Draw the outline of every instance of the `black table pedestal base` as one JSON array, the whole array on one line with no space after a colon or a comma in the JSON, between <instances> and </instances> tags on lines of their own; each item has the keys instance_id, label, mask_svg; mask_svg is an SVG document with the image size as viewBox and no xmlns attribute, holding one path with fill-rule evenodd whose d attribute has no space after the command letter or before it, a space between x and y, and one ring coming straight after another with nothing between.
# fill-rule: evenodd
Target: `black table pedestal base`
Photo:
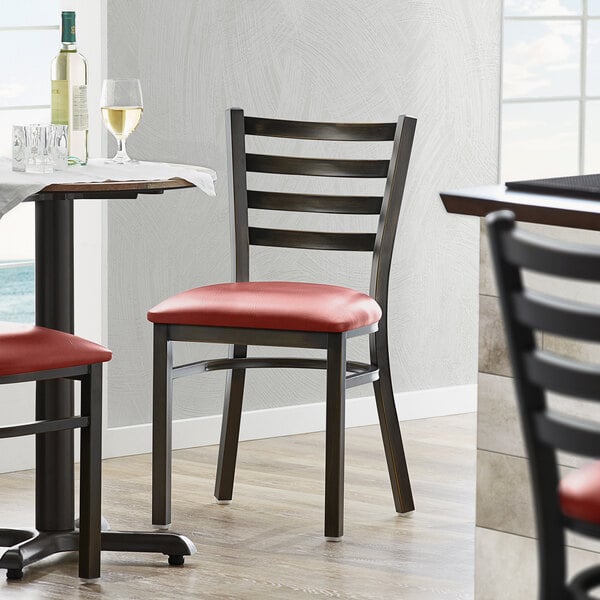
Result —
<instances>
[{"instance_id":1,"label":"black table pedestal base","mask_svg":"<svg viewBox=\"0 0 600 600\"><path fill-rule=\"evenodd\" d=\"M28 199L35 201L36 261L36 325L74 333L74 293L73 200L88 198L136 198L139 193L162 193L164 189L193 186L189 182L177 181L67 185L62 187L54 185L51 190L33 195ZM0 568L7 569L8 579L21 579L23 568L48 556L64 551L79 551L79 532L74 528L74 460L72 431L60 431L36 435L36 529L0 529ZM182 565L185 557L196 552L194 544L184 536L168 532L125 532L108 530L101 533L101 549L108 551L154 552L168 555L170 565ZM68 418L74 415L73 381L61 380L56 382L37 382L36 419Z\"/></svg>"},{"instance_id":2,"label":"black table pedestal base","mask_svg":"<svg viewBox=\"0 0 600 600\"><path fill-rule=\"evenodd\" d=\"M7 569L7 579L20 579L23 575L23 568L44 558L60 552L79 551L79 530L57 532L40 532L34 529L0 529L0 546L7 548L0 558L0 568ZM140 552L154 552L168 555L170 565L182 565L186 556L193 555L196 551L194 544L185 536L169 532L107 531L101 531L101 547L103 551Z\"/></svg>"}]
</instances>

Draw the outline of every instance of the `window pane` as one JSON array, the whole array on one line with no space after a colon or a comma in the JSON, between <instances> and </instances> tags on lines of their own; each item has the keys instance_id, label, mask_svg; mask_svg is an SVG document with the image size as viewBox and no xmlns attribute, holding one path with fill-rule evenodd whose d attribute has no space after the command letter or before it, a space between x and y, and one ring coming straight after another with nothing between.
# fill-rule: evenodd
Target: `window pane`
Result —
<instances>
[{"instance_id":1,"label":"window pane","mask_svg":"<svg viewBox=\"0 0 600 600\"><path fill-rule=\"evenodd\" d=\"M600 20L588 20L588 38L587 61L587 66L586 93L589 95L600 95L600 64L598 64L600 60Z\"/></svg>"},{"instance_id":2,"label":"window pane","mask_svg":"<svg viewBox=\"0 0 600 600\"><path fill-rule=\"evenodd\" d=\"M0 31L0 56L2 56L2 77L0 81L0 106L7 106L48 105L50 101L50 64L52 59L58 52L60 45L60 38L58 30L39 31Z\"/></svg>"},{"instance_id":3,"label":"window pane","mask_svg":"<svg viewBox=\"0 0 600 600\"><path fill-rule=\"evenodd\" d=\"M579 96L580 74L580 21L505 21L504 29L503 98L522 97L545 97L575 95Z\"/></svg>"},{"instance_id":4,"label":"window pane","mask_svg":"<svg viewBox=\"0 0 600 600\"><path fill-rule=\"evenodd\" d=\"M549 16L580 15L582 12L582 0L505 0L504 11L505 16Z\"/></svg>"},{"instance_id":5,"label":"window pane","mask_svg":"<svg viewBox=\"0 0 600 600\"><path fill-rule=\"evenodd\" d=\"M600 0L588 0L588 14L592 16L600 16Z\"/></svg>"},{"instance_id":6,"label":"window pane","mask_svg":"<svg viewBox=\"0 0 600 600\"><path fill-rule=\"evenodd\" d=\"M585 157L585 171L589 173L600 173L600 101L588 101L586 104L586 118Z\"/></svg>"},{"instance_id":7,"label":"window pane","mask_svg":"<svg viewBox=\"0 0 600 600\"><path fill-rule=\"evenodd\" d=\"M12 1L2 3L2 17L0 23L1 27L56 25L60 24L60 11L59 0L10 0Z\"/></svg>"},{"instance_id":8,"label":"window pane","mask_svg":"<svg viewBox=\"0 0 600 600\"><path fill-rule=\"evenodd\" d=\"M558 102L518 103L504 105L502 117L502 181L578 174L578 117L579 103L575 101Z\"/></svg>"}]
</instances>

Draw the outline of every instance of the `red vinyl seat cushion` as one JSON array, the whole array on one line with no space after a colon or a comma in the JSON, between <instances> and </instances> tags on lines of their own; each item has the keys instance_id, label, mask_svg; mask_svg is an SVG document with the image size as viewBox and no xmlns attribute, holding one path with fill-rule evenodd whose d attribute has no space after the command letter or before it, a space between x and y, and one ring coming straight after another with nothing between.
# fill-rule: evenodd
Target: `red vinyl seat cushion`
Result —
<instances>
[{"instance_id":1,"label":"red vinyl seat cushion","mask_svg":"<svg viewBox=\"0 0 600 600\"><path fill-rule=\"evenodd\" d=\"M365 294L348 288L329 285L277 281L273 282L248 282L219 284L195 288L170 297L153 308L148 313L148 319L155 323L284 330L294 330L318 332L346 332L378 322L382 314L380 307L374 299Z\"/></svg>"},{"instance_id":2,"label":"red vinyl seat cushion","mask_svg":"<svg viewBox=\"0 0 600 600\"><path fill-rule=\"evenodd\" d=\"M107 349L95 343L67 333L41 327L3 324L0 327L0 376L12 375L79 366L109 361L113 354Z\"/></svg>"},{"instance_id":3,"label":"red vinyl seat cushion","mask_svg":"<svg viewBox=\"0 0 600 600\"><path fill-rule=\"evenodd\" d=\"M569 474L562 479L559 486L559 495L562 512L567 516L592 523L600 524L600 461L595 461Z\"/></svg>"}]
</instances>

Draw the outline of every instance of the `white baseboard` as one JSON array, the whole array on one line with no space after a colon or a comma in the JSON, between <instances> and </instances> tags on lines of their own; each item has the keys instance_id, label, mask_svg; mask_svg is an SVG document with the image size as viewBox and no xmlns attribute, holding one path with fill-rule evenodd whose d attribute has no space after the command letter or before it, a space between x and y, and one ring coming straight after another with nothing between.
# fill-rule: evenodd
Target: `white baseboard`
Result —
<instances>
[{"instance_id":1,"label":"white baseboard","mask_svg":"<svg viewBox=\"0 0 600 600\"><path fill-rule=\"evenodd\" d=\"M251 411L243 413L240 435L240 440L248 440L324 431L325 427L325 402ZM403 421L477 411L477 386L473 384L399 393L395 395L399 418ZM104 436L104 458L147 453L151 451L151 424L144 424L124 427L106 429ZM221 415L216 415L175 421L173 425L173 447L177 449L218 444L220 435ZM378 424L374 396L348 399L346 406L346 427L353 427Z\"/></svg>"},{"instance_id":2,"label":"white baseboard","mask_svg":"<svg viewBox=\"0 0 600 600\"><path fill-rule=\"evenodd\" d=\"M320 431L325 431L325 403L314 403L302 405L251 411L243 413L240 436L242 440L260 439ZM396 394L396 405L401 421L472 412L476 410L476 385L463 385ZM138 425L105 429L103 444L105 458L147 453L151 452L151 424ZM219 440L221 419L219 415L174 421L173 427L173 445L176 449L217 444ZM33 468L35 463L34 441L31 437L0 440L0 473L15 471ZM378 422L374 398L370 397L347 399L346 420L347 427L371 425Z\"/></svg>"}]
</instances>

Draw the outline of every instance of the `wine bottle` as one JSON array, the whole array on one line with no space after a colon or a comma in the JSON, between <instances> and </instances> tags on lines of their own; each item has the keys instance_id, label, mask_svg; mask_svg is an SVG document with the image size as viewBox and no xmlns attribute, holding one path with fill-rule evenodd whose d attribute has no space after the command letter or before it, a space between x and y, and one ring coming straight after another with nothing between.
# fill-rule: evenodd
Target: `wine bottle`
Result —
<instances>
[{"instance_id":1,"label":"wine bottle","mask_svg":"<svg viewBox=\"0 0 600 600\"><path fill-rule=\"evenodd\" d=\"M88 123L87 90L87 64L85 58L76 50L75 11L62 11L62 47L58 55L52 60L51 111L51 123L56 124L68 125L68 142L69 164L86 164L88 156L87 151Z\"/></svg>"}]
</instances>

